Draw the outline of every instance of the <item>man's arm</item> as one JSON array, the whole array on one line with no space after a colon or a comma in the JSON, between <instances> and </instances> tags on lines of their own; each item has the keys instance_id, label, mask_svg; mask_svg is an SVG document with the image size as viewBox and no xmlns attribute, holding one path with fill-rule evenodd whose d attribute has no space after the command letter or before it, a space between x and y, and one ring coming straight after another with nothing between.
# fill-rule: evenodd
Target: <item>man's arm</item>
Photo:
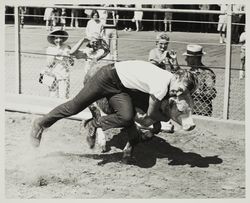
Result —
<instances>
[{"instance_id":1,"label":"man's arm","mask_svg":"<svg viewBox=\"0 0 250 203\"><path fill-rule=\"evenodd\" d=\"M69 53L71 55L72 55L80 48L83 43L87 41L88 40L84 37L78 41L71 49Z\"/></svg>"},{"instance_id":2,"label":"man's arm","mask_svg":"<svg viewBox=\"0 0 250 203\"><path fill-rule=\"evenodd\" d=\"M157 99L154 95L150 95L149 100L149 106L147 112L147 116L148 116L155 121L167 121L170 119L166 116L160 111L161 101Z\"/></svg>"}]
</instances>

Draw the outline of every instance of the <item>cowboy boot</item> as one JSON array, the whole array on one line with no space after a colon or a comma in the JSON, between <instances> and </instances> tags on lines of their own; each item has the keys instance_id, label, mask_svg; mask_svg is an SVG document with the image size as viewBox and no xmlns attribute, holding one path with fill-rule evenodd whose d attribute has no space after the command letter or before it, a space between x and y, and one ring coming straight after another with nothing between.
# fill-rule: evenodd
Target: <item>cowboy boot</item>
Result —
<instances>
[{"instance_id":1,"label":"cowboy boot","mask_svg":"<svg viewBox=\"0 0 250 203\"><path fill-rule=\"evenodd\" d=\"M88 131L87 132L86 140L88 144L91 149L94 148L96 140L96 132L98 127L101 127L99 123L95 120L97 119L92 118L90 119L89 119L85 121L84 122L83 124L84 128Z\"/></svg>"}]
</instances>

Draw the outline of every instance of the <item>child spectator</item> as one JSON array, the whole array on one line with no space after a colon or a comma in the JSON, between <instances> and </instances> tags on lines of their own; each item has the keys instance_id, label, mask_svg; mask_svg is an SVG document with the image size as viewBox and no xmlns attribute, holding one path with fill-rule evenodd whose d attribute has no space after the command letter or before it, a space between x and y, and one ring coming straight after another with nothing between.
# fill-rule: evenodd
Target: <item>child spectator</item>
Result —
<instances>
[{"instance_id":1,"label":"child spectator","mask_svg":"<svg viewBox=\"0 0 250 203\"><path fill-rule=\"evenodd\" d=\"M178 60L177 62L176 52L173 50L169 51L167 50L170 38L169 37L166 33L161 33L157 35L156 40L156 48L152 49L149 54L149 58L148 60L152 63L163 69L167 70L171 72L174 72L179 69Z\"/></svg>"},{"instance_id":2,"label":"child spectator","mask_svg":"<svg viewBox=\"0 0 250 203\"><path fill-rule=\"evenodd\" d=\"M149 61L157 66L162 69L167 70L174 73L176 71L179 69L178 60L177 62L176 52L172 50L170 51L167 50L169 42L170 39L166 33L161 33L157 35L156 40L156 48L152 49L149 54ZM173 133L174 131L174 126L170 121L165 123L165 127L167 132L169 133Z\"/></svg>"},{"instance_id":3,"label":"child spectator","mask_svg":"<svg viewBox=\"0 0 250 203\"><path fill-rule=\"evenodd\" d=\"M69 97L70 81L70 72L69 67L73 65L74 63L73 59L70 56L70 46L64 44L64 43L68 38L68 34L66 31L60 30L55 30L49 34L47 38L49 43L52 45L48 47L46 51L47 57L47 65L46 69L42 71L42 78L40 78L42 83L48 86L50 94L50 97L55 97L63 99L68 99ZM46 76L48 76L51 78L48 80L46 80Z\"/></svg>"}]
</instances>

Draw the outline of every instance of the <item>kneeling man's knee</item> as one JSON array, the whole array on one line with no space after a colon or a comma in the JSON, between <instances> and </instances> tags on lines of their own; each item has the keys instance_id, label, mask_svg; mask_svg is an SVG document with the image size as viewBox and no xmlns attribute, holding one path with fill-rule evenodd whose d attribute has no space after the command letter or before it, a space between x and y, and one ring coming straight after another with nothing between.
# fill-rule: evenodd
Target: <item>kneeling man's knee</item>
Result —
<instances>
[{"instance_id":1,"label":"kneeling man's knee","mask_svg":"<svg viewBox=\"0 0 250 203\"><path fill-rule=\"evenodd\" d=\"M127 114L129 113L122 115L118 115L119 123L120 121L121 126L126 127L131 126L134 122L134 115L132 114Z\"/></svg>"}]
</instances>

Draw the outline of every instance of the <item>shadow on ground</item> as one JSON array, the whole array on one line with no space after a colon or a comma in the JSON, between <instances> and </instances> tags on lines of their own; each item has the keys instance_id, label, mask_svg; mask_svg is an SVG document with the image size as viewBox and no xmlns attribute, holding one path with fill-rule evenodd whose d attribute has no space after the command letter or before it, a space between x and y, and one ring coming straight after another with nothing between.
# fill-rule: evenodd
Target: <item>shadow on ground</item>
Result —
<instances>
[{"instance_id":1,"label":"shadow on ground","mask_svg":"<svg viewBox=\"0 0 250 203\"><path fill-rule=\"evenodd\" d=\"M135 147L132 160L129 164L135 165L142 168L148 168L153 167L156 163L158 159L166 158L168 160L167 164L172 166L177 165L188 165L191 167L205 167L203 168L209 167L210 164L220 164L224 161L216 155L214 156L202 156L199 154L192 152L185 152L180 149L171 145L163 139L157 136L155 136L150 140L139 144ZM63 155L70 156L76 156L90 158L99 160L102 160L97 164L102 165L112 162L122 162L122 152L107 152L109 153L91 154L72 154L68 153ZM121 149L123 149L127 141L126 136L122 131L114 136L111 140L106 143L110 147L112 146Z\"/></svg>"}]
</instances>

